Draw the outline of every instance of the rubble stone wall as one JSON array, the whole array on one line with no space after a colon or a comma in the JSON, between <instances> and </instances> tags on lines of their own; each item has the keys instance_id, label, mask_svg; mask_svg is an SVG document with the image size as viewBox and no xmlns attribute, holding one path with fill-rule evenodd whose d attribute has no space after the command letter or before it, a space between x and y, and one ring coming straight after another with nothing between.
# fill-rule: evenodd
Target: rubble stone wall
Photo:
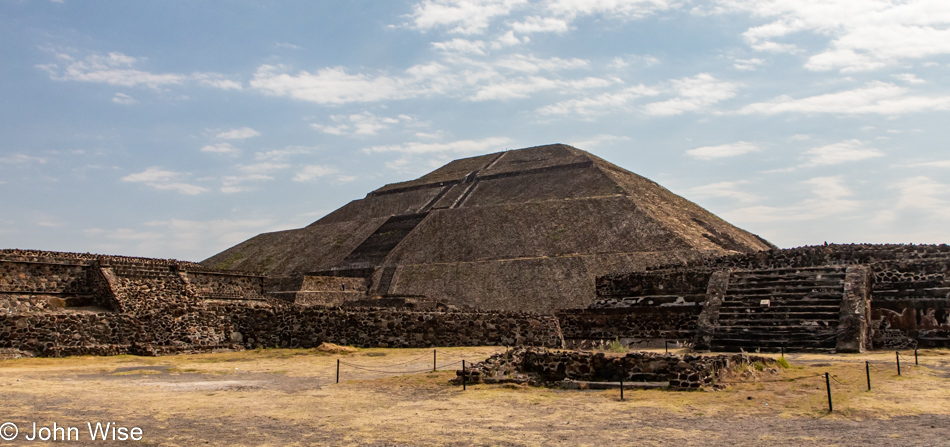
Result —
<instances>
[{"instance_id":1,"label":"rubble stone wall","mask_svg":"<svg viewBox=\"0 0 950 447\"><path fill-rule=\"evenodd\" d=\"M388 309L350 311L339 309L304 307L279 303L244 302L240 303L221 300L190 304L173 304L159 312L125 313L82 311L0 315L0 348L10 348L46 356L97 354L101 355L126 354L150 355L180 352L198 352L221 348L258 348L262 347L313 348L325 342L366 347L419 347L442 346L513 345L523 344L554 347L559 345L557 326L552 316L514 313L420 312Z\"/></svg>"},{"instance_id":2,"label":"rubble stone wall","mask_svg":"<svg viewBox=\"0 0 950 447\"><path fill-rule=\"evenodd\" d=\"M648 352L635 352L620 356L609 356L603 353L571 351L556 351L525 347L494 355L485 361L477 363L464 372L458 371L459 376L465 376L467 383L481 383L488 378L505 376L514 372L526 374L537 384L556 385L566 380L592 382L668 382L671 389L695 389L713 385L724 371L736 365L758 363L765 365L775 365L776 361L771 358L741 354L712 356L660 354Z\"/></svg>"},{"instance_id":3,"label":"rubble stone wall","mask_svg":"<svg viewBox=\"0 0 950 447\"><path fill-rule=\"evenodd\" d=\"M79 262L31 261L16 261L0 260L0 292L13 292L51 294L87 294L91 292L86 280L86 272L87 266Z\"/></svg>"}]
</instances>

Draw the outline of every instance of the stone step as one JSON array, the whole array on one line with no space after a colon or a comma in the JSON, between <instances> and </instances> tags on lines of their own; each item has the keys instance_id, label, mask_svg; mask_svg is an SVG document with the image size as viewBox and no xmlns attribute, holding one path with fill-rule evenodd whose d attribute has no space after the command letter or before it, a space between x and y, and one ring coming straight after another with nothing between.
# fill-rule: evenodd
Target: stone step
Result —
<instances>
[{"instance_id":1,"label":"stone step","mask_svg":"<svg viewBox=\"0 0 950 447\"><path fill-rule=\"evenodd\" d=\"M801 274L824 273L845 275L846 267L825 267L795 267L777 268L765 269L743 270L733 272L733 275L780 275Z\"/></svg>"},{"instance_id":2,"label":"stone step","mask_svg":"<svg viewBox=\"0 0 950 447\"><path fill-rule=\"evenodd\" d=\"M764 307L754 306L724 306L719 309L719 316L728 315L775 315L780 314L783 316L794 316L794 314L806 314L833 315L837 316L841 309L839 306L819 306L778 306Z\"/></svg>"},{"instance_id":3,"label":"stone step","mask_svg":"<svg viewBox=\"0 0 950 447\"><path fill-rule=\"evenodd\" d=\"M727 289L727 295L752 294L768 294L777 293L798 294L821 293L831 294L835 293L842 294L844 289L844 285L817 285L797 286L793 285L787 286L764 287L757 285L739 286L737 287L730 283Z\"/></svg>"},{"instance_id":4,"label":"stone step","mask_svg":"<svg viewBox=\"0 0 950 447\"><path fill-rule=\"evenodd\" d=\"M802 320L832 322L837 323L839 315L830 313L802 312L783 312L781 313L758 314L744 313L738 313L720 314L719 321L724 322L774 321L775 320Z\"/></svg>"},{"instance_id":5,"label":"stone step","mask_svg":"<svg viewBox=\"0 0 950 447\"><path fill-rule=\"evenodd\" d=\"M838 279L832 279L828 280L820 279L799 279L777 280L758 280L747 279L739 280L729 281L729 288L755 288L778 287L786 288L793 287L811 287L815 286L830 287L844 287L844 282Z\"/></svg>"},{"instance_id":6,"label":"stone step","mask_svg":"<svg viewBox=\"0 0 950 447\"><path fill-rule=\"evenodd\" d=\"M827 297L821 296L807 297L780 295L750 295L748 296L726 296L722 304L723 307L760 307L762 300L769 300L772 307L779 306L839 306L842 300L841 296L833 297Z\"/></svg>"},{"instance_id":7,"label":"stone step","mask_svg":"<svg viewBox=\"0 0 950 447\"><path fill-rule=\"evenodd\" d=\"M741 337L752 336L765 336L769 338L780 336L789 336L809 338L818 337L827 337L835 334L836 326L832 328L826 327L816 327L808 328L804 327L782 326L765 327L761 326L722 326L716 329L715 337L724 337L737 336Z\"/></svg>"},{"instance_id":8,"label":"stone step","mask_svg":"<svg viewBox=\"0 0 950 447\"><path fill-rule=\"evenodd\" d=\"M770 320L727 320L719 319L718 326L722 328L734 328L738 329L753 328L757 328L763 330L789 328L813 330L819 329L836 328L838 324L838 321L809 319L797 320L780 319Z\"/></svg>"}]
</instances>

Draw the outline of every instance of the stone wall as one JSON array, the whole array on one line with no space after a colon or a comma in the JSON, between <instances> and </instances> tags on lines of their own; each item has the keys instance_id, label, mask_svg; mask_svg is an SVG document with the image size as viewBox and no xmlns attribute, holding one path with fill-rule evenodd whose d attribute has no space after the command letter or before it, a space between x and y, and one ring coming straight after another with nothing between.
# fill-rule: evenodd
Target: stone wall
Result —
<instances>
[{"instance_id":1,"label":"stone wall","mask_svg":"<svg viewBox=\"0 0 950 447\"><path fill-rule=\"evenodd\" d=\"M698 260L653 268L638 272L616 273L597 278L598 300L594 307L632 307L646 302L668 299L658 295L664 294L690 301L689 293L696 293L706 285L711 271L756 271L810 268L824 266L866 266L871 272L869 288L870 314L861 316L869 330L867 345L877 348L895 348L915 346L950 346L950 245L858 244L842 245L832 244L784 249ZM703 338L708 340L708 331L716 325L713 321L705 326Z\"/></svg>"},{"instance_id":2,"label":"stone wall","mask_svg":"<svg viewBox=\"0 0 950 447\"><path fill-rule=\"evenodd\" d=\"M91 292L86 280L86 265L75 262L37 261L20 261L0 260L0 293L9 292L50 294L87 294Z\"/></svg>"},{"instance_id":3,"label":"stone wall","mask_svg":"<svg viewBox=\"0 0 950 447\"><path fill-rule=\"evenodd\" d=\"M196 289L197 297L211 299L233 299L264 300L264 276L252 276L222 272L200 271L189 271L185 274L186 280Z\"/></svg>"},{"instance_id":4,"label":"stone wall","mask_svg":"<svg viewBox=\"0 0 950 447\"><path fill-rule=\"evenodd\" d=\"M509 376L514 372L525 374L532 384L562 386L564 381L605 382L669 382L670 389L696 389L714 384L724 371L736 365L759 362L764 365L775 365L776 361L771 358L740 354L711 356L659 354L647 352L635 352L620 356L609 356L603 353L568 351L555 351L523 347L494 355L485 361L473 365L464 372L459 370L456 375L463 376L468 383L482 383L488 379Z\"/></svg>"},{"instance_id":5,"label":"stone wall","mask_svg":"<svg viewBox=\"0 0 950 447\"><path fill-rule=\"evenodd\" d=\"M674 307L643 306L632 308L566 310L556 313L565 341L577 343L582 340L613 340L628 341L651 340L683 340L690 339L695 335L697 318L702 308L701 306L678 306Z\"/></svg>"},{"instance_id":6,"label":"stone wall","mask_svg":"<svg viewBox=\"0 0 950 447\"><path fill-rule=\"evenodd\" d=\"M160 312L126 313L82 311L37 313L22 315L0 314L0 348L10 348L46 356L129 353L143 355L182 352L198 352L221 348L257 348L262 347L313 348L325 342L366 347L420 347L443 346L510 345L524 344L555 347L559 345L557 326L552 316L508 313L422 312L388 309L349 310L307 307L279 303L210 301L197 304L171 304Z\"/></svg>"}]
</instances>

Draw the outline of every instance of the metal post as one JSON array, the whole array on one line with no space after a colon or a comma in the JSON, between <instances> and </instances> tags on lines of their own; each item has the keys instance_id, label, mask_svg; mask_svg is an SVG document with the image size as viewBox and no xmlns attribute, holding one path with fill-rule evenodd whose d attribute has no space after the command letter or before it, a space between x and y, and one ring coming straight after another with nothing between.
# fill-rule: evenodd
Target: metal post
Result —
<instances>
[{"instance_id":1,"label":"metal post","mask_svg":"<svg viewBox=\"0 0 950 447\"><path fill-rule=\"evenodd\" d=\"M620 368L621 368L620 383L620 400L623 401L624 399L624 394L623 381L625 374L625 370L621 359L621 363Z\"/></svg>"},{"instance_id":2,"label":"metal post","mask_svg":"<svg viewBox=\"0 0 950 447\"><path fill-rule=\"evenodd\" d=\"M914 353L915 357L915 365L918 366L919 366L918 357L918 349L915 347Z\"/></svg>"},{"instance_id":3,"label":"metal post","mask_svg":"<svg viewBox=\"0 0 950 447\"><path fill-rule=\"evenodd\" d=\"M337 359L336 372L336 381L337 385L339 383L340 371L340 361L341 360Z\"/></svg>"},{"instance_id":4,"label":"metal post","mask_svg":"<svg viewBox=\"0 0 950 447\"><path fill-rule=\"evenodd\" d=\"M463 391L466 390L466 375L465 360L462 360L462 379Z\"/></svg>"},{"instance_id":5,"label":"metal post","mask_svg":"<svg viewBox=\"0 0 950 447\"><path fill-rule=\"evenodd\" d=\"M895 351L896 357L897 372L899 376L901 375L900 362L900 356L898 351Z\"/></svg>"},{"instance_id":6,"label":"metal post","mask_svg":"<svg viewBox=\"0 0 950 447\"><path fill-rule=\"evenodd\" d=\"M867 386L869 392L871 389L871 383L870 374L869 361L866 361L866 368L867 382Z\"/></svg>"},{"instance_id":7,"label":"metal post","mask_svg":"<svg viewBox=\"0 0 950 447\"><path fill-rule=\"evenodd\" d=\"M669 340L665 340L665 350L667 354L669 353L668 346Z\"/></svg>"},{"instance_id":8,"label":"metal post","mask_svg":"<svg viewBox=\"0 0 950 447\"><path fill-rule=\"evenodd\" d=\"M436 357L436 351L434 348L433 353L433 372L436 372L436 366L437 362Z\"/></svg>"},{"instance_id":9,"label":"metal post","mask_svg":"<svg viewBox=\"0 0 950 447\"><path fill-rule=\"evenodd\" d=\"M833 412L832 396L830 386L830 374L826 372L825 375L826 381L826 385L828 398L829 412Z\"/></svg>"},{"instance_id":10,"label":"metal post","mask_svg":"<svg viewBox=\"0 0 950 447\"><path fill-rule=\"evenodd\" d=\"M785 345L786 344L782 343L781 348L781 357L784 358L785 350Z\"/></svg>"}]
</instances>

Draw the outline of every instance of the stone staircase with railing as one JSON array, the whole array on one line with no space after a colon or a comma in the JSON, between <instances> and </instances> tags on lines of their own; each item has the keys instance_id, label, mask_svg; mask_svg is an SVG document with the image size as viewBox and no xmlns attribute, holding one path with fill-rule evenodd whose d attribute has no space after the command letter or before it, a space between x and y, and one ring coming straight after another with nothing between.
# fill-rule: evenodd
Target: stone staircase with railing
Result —
<instances>
[{"instance_id":1,"label":"stone staircase with railing","mask_svg":"<svg viewBox=\"0 0 950 447\"><path fill-rule=\"evenodd\" d=\"M718 312L718 321L709 348L715 351L737 351L741 349L748 351L778 351L783 348L790 351L831 351L835 349L838 336L839 316L844 295L845 267L833 267L775 269L732 272L725 295Z\"/></svg>"}]
</instances>

